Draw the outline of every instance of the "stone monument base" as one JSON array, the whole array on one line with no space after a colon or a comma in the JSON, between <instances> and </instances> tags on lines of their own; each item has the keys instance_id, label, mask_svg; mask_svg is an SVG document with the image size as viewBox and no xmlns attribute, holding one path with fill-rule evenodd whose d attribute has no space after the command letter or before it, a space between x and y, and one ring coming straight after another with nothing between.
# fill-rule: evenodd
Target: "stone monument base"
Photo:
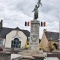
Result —
<instances>
[{"instance_id":1,"label":"stone monument base","mask_svg":"<svg viewBox=\"0 0 60 60\"><path fill-rule=\"evenodd\" d=\"M47 53L46 53L41 50L42 51L36 51L28 50L24 50L24 51L17 53L21 55L21 58L25 58L34 59L32 60L38 59L38 60L47 56Z\"/></svg>"}]
</instances>

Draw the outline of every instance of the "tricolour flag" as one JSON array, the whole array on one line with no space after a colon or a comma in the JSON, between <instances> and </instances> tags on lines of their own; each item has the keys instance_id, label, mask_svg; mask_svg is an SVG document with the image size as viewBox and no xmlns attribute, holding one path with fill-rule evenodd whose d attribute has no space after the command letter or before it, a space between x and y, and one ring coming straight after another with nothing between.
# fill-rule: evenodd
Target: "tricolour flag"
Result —
<instances>
[{"instance_id":1,"label":"tricolour flag","mask_svg":"<svg viewBox=\"0 0 60 60\"><path fill-rule=\"evenodd\" d=\"M46 26L46 22L41 22L40 25L41 27L45 27Z\"/></svg>"},{"instance_id":2,"label":"tricolour flag","mask_svg":"<svg viewBox=\"0 0 60 60\"><path fill-rule=\"evenodd\" d=\"M25 22L25 26L30 26L30 22L28 21L29 22Z\"/></svg>"}]
</instances>

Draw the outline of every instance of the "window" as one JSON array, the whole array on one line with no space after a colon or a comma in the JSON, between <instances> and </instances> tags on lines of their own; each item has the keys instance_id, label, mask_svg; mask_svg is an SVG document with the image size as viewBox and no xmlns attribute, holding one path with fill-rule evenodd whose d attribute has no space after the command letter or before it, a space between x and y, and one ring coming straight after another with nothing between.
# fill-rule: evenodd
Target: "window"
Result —
<instances>
[{"instance_id":1,"label":"window","mask_svg":"<svg viewBox=\"0 0 60 60\"><path fill-rule=\"evenodd\" d=\"M18 38L14 38L16 39L12 40L11 45L12 48L20 48L21 46L21 40L20 42Z\"/></svg>"},{"instance_id":2,"label":"window","mask_svg":"<svg viewBox=\"0 0 60 60\"><path fill-rule=\"evenodd\" d=\"M3 40L1 38L0 42L0 46L4 45L3 44Z\"/></svg>"}]
</instances>

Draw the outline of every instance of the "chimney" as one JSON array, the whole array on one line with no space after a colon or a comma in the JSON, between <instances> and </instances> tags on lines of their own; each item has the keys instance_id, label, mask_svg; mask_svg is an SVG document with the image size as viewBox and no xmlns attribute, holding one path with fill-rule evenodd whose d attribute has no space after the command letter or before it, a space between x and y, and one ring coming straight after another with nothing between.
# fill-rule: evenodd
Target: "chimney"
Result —
<instances>
[{"instance_id":1,"label":"chimney","mask_svg":"<svg viewBox=\"0 0 60 60\"><path fill-rule=\"evenodd\" d=\"M3 21L4 20L1 20L0 25L0 30L1 32Z\"/></svg>"},{"instance_id":2,"label":"chimney","mask_svg":"<svg viewBox=\"0 0 60 60\"><path fill-rule=\"evenodd\" d=\"M46 29L42 30L45 32L46 32Z\"/></svg>"}]
</instances>

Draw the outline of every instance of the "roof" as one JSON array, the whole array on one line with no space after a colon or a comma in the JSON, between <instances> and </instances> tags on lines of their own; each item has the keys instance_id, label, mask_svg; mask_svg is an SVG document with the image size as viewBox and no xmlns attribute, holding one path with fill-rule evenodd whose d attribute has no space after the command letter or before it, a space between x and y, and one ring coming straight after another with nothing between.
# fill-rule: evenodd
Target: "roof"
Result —
<instances>
[{"instance_id":1,"label":"roof","mask_svg":"<svg viewBox=\"0 0 60 60\"><path fill-rule=\"evenodd\" d=\"M0 38L5 38L8 33L13 30L12 28L8 28L2 27L2 28L0 32Z\"/></svg>"},{"instance_id":2,"label":"roof","mask_svg":"<svg viewBox=\"0 0 60 60\"><path fill-rule=\"evenodd\" d=\"M30 36L30 32L27 30L19 29L21 28L17 27L13 30L17 30L22 31L28 38Z\"/></svg>"},{"instance_id":3,"label":"roof","mask_svg":"<svg viewBox=\"0 0 60 60\"><path fill-rule=\"evenodd\" d=\"M59 37L59 33L57 32L52 32L46 31L45 34L48 40L50 41L51 39L55 41L58 41Z\"/></svg>"},{"instance_id":4,"label":"roof","mask_svg":"<svg viewBox=\"0 0 60 60\"><path fill-rule=\"evenodd\" d=\"M0 38L6 38L6 35L13 30L17 30L22 31L28 38L30 36L30 32L26 30L19 29L18 27L16 28L10 28L2 27L1 31L0 32Z\"/></svg>"}]
</instances>

